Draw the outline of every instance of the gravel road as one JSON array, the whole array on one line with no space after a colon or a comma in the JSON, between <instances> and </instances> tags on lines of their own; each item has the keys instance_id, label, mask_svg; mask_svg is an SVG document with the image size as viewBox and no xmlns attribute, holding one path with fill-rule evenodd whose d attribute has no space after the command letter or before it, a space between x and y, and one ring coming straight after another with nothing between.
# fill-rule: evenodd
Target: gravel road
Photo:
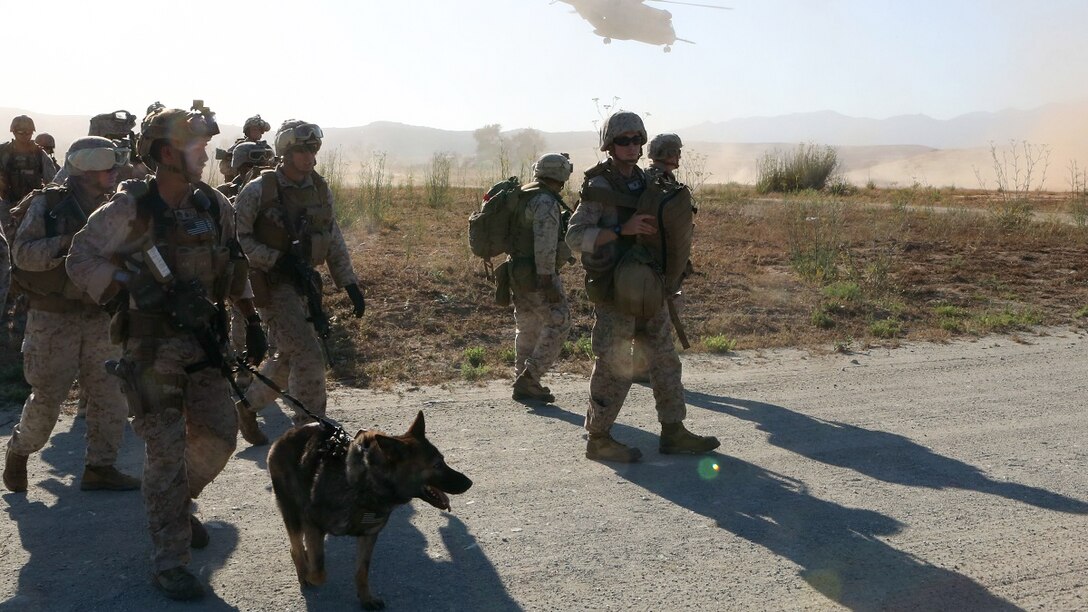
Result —
<instances>
[{"instance_id":1,"label":"gravel road","mask_svg":"<svg viewBox=\"0 0 1088 612\"><path fill-rule=\"evenodd\" d=\"M719 436L721 452L705 458L659 455L650 389L636 385L613 433L643 449L644 461L631 467L586 461L582 424L588 386L584 377L549 377L558 406L529 409L512 401L504 383L404 389L393 393L340 389L331 392L329 413L350 431L373 426L401 434L420 408L426 413L429 438L476 484L466 494L454 497L452 514L417 501L395 513L377 546L370 584L391 610L809 610L944 609L949 610L1088 609L1088 337L1073 330L1051 329L1037 335L822 355L793 350L684 356L690 430ZM149 540L139 493L80 492L76 479L82 468L84 422L64 416L49 447L30 461L30 493L0 495L6 519L0 521L0 610L336 610L355 608L353 541L334 537L328 547L329 582L318 590L299 591L265 468L266 448L249 448L245 443L200 500L199 513L211 532L211 546L193 554L192 566L214 591L198 607L164 600L148 583ZM120 464L132 473L140 470L143 444L128 431ZM265 412L267 431L278 435L289 425L282 411ZM5 441L15 413L0 413Z\"/></svg>"}]
</instances>

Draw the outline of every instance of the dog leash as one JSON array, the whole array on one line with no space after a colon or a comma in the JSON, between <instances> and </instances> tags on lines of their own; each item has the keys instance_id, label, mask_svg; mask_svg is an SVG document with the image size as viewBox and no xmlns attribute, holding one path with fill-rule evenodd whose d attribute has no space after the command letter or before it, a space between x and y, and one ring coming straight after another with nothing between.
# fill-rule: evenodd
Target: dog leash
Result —
<instances>
[{"instance_id":1,"label":"dog leash","mask_svg":"<svg viewBox=\"0 0 1088 612\"><path fill-rule=\"evenodd\" d=\"M322 450L337 456L344 455L349 447L353 439L340 424L322 415L318 415L311 411L299 400L281 388L272 380L258 371L255 367L251 365L242 357L238 357L237 362L240 369L245 369L283 398L321 424L323 429L329 436L322 448Z\"/></svg>"}]
</instances>

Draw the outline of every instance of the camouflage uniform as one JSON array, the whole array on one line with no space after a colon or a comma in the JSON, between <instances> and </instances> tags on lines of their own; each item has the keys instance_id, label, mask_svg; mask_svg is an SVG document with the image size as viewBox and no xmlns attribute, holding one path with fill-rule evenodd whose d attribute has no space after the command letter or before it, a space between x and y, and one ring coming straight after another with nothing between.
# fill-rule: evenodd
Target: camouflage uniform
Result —
<instances>
[{"instance_id":1,"label":"camouflage uniform","mask_svg":"<svg viewBox=\"0 0 1088 612\"><path fill-rule=\"evenodd\" d=\"M521 221L524 226L532 228L532 259L536 275L551 276L554 289L561 298L556 301L548 301L545 292L534 287L530 291L513 286L514 313L516 326L515 347L515 370L518 377L527 369L535 381L539 381L550 368L558 357L571 326L569 306L558 272L557 251L561 228L561 210L557 196L543 187L540 192L529 198L525 205Z\"/></svg>"},{"instance_id":2,"label":"camouflage uniform","mask_svg":"<svg viewBox=\"0 0 1088 612\"><path fill-rule=\"evenodd\" d=\"M596 357L590 384L591 400L585 423L586 430L592 434L606 434L613 424L632 384L631 344L633 338L644 346L648 354L658 420L662 423L678 423L684 420L686 411L681 375L681 364L673 342L673 333L667 309L663 309L650 319L640 320L617 311L611 304L596 304L596 315L592 335L592 348ZM583 199L571 219L565 240L573 252L583 253L583 260L590 268L596 259L615 258L615 242L596 248L595 243L601 230L623 224L632 212L606 203ZM630 193L638 195L645 186L645 177L640 169L635 168L635 173L626 186ZM615 190L605 177L597 176L590 179L589 186Z\"/></svg>"},{"instance_id":3,"label":"camouflage uniform","mask_svg":"<svg viewBox=\"0 0 1088 612\"><path fill-rule=\"evenodd\" d=\"M326 409L325 364L320 342L312 325L308 321L305 301L291 281L274 268L284 252L265 243L257 236L256 226L265 220L284 228L284 220L277 207L266 207L263 202L265 197L262 177L258 177L243 188L234 203L237 213L238 239L250 262L251 276L262 275L267 279L268 296L260 296L259 283L255 281L255 303L269 329L270 343L277 347L277 354L265 362L260 371L282 388L287 389L311 411L323 415ZM349 251L334 217L331 222L326 260L332 279L339 289L359 283L352 267ZM323 194L312 193L318 189L312 174L297 186L287 178L281 169L271 171L282 194L293 190L299 198L315 198L327 208L330 216L333 205L333 194L326 184ZM255 380L245 396L256 410L274 400L277 394L269 387ZM294 419L298 424L310 419L297 410Z\"/></svg>"},{"instance_id":4,"label":"camouflage uniform","mask_svg":"<svg viewBox=\"0 0 1088 612\"><path fill-rule=\"evenodd\" d=\"M141 381L154 390L157 402L146 404L133 421L134 429L146 442L143 493L154 548L153 561L157 573L188 564L192 534L189 512L192 498L196 498L223 468L235 448L238 424L226 381L215 368L201 367L207 356L193 334L172 329L157 312L142 313L132 303L129 310L128 334L124 342L125 359L141 365ZM111 260L130 258L154 243L155 223L138 214L135 196L122 190L90 217L86 227L75 236L66 266L72 278L100 304L114 297L118 289L114 278L119 269ZM213 262L220 261L234 235L233 210L223 196L213 192L219 212L218 224L196 202L195 192L176 209L169 211L189 236L214 253ZM204 267L171 263L169 256L167 262L180 281L198 279L209 295L216 295L214 287L224 280L214 264ZM153 198L158 196L153 180L148 184Z\"/></svg>"},{"instance_id":5,"label":"camouflage uniform","mask_svg":"<svg viewBox=\"0 0 1088 612\"><path fill-rule=\"evenodd\" d=\"M64 284L59 291L29 291L29 310L22 350L24 357L24 376L32 388L9 444L9 449L24 457L43 448L57 422L61 405L77 375L88 398L86 466L111 467L116 461L128 410L117 380L103 369L104 361L120 357L120 351L109 339L109 315L64 277L64 262L72 236L83 226L83 217L93 210L97 203L89 200L74 184L69 190L70 204L62 203L51 210L45 193L34 196L13 241L12 258L19 269L32 273L50 273ZM57 225L55 232L47 232L46 216L53 216ZM78 206L79 213L65 211Z\"/></svg>"},{"instance_id":6,"label":"camouflage uniform","mask_svg":"<svg viewBox=\"0 0 1088 612\"><path fill-rule=\"evenodd\" d=\"M56 169L46 152L35 145L33 151L25 152L17 152L15 140L0 145L0 200L7 204L0 207L0 222L6 235L11 236L15 234L9 210L19 203L27 194L51 182L56 173Z\"/></svg>"}]
</instances>

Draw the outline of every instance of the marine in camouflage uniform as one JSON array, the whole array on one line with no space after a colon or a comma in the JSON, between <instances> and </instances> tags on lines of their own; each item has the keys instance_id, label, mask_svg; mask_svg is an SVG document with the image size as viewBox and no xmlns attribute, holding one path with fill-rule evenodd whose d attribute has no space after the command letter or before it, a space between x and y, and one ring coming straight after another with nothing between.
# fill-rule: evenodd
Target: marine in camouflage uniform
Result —
<instances>
[{"instance_id":1,"label":"marine in camouflage uniform","mask_svg":"<svg viewBox=\"0 0 1088 612\"><path fill-rule=\"evenodd\" d=\"M266 323L277 353L262 366L262 374L287 390L313 413L323 415L326 409L325 361L320 340L309 318L303 286L314 278L315 268L325 262L336 286L345 289L352 301L354 317L362 317L366 306L344 239L334 216L332 192L325 181L314 171L323 133L317 125L290 119L276 133L275 150L282 160L275 170L267 170L244 187L235 200L239 240L250 262L254 299ZM239 423L244 438L252 444L265 444L268 440L258 427L254 411L239 404ZM276 398L275 391L256 380L245 393L249 404L259 409ZM293 419L297 424L308 422L311 418L296 410Z\"/></svg>"},{"instance_id":2,"label":"marine in camouflage uniform","mask_svg":"<svg viewBox=\"0 0 1088 612\"><path fill-rule=\"evenodd\" d=\"M116 379L107 374L101 364L120 355L109 339L109 317L86 293L77 289L65 271L65 259L74 234L85 225L86 219L115 189L117 167L124 163L124 151L118 151L110 140L85 137L74 142L65 159L71 175L65 187L50 187L35 193L19 206L27 207L12 244L12 258L16 266L13 275L30 302L23 346L24 376L32 389L8 444L3 479L9 491L27 490L27 457L43 448L57 423L60 408L76 376L89 400L87 415L87 440L86 467L81 480L81 489L135 490L141 485L138 479L122 474L115 467L128 410Z\"/></svg>"},{"instance_id":3,"label":"marine in camouflage uniform","mask_svg":"<svg viewBox=\"0 0 1088 612\"><path fill-rule=\"evenodd\" d=\"M3 306L6 302L7 296L10 290L10 253L7 239L2 226L0 226L0 322L4 322L4 317Z\"/></svg>"},{"instance_id":4,"label":"marine in camouflage uniform","mask_svg":"<svg viewBox=\"0 0 1088 612\"><path fill-rule=\"evenodd\" d=\"M43 132L34 137L34 141L47 155L53 167L54 173L60 170L61 166L58 162L55 156L55 148L56 144L53 136Z\"/></svg>"},{"instance_id":5,"label":"marine in camouflage uniform","mask_svg":"<svg viewBox=\"0 0 1088 612\"><path fill-rule=\"evenodd\" d=\"M209 109L194 104L194 110L159 109L144 121L137 145L140 157L156 170L151 180L127 182L109 202L91 215L85 228L75 235L66 266L73 281L99 303L110 302L126 289L128 308L116 315L111 330L123 344L124 358L113 368L125 381L135 431L146 443L143 492L153 546L153 584L173 599L195 599L203 594L203 585L187 568L191 547L206 547L209 535L191 511L192 502L222 469L236 446L237 420L223 372L215 365L224 358L225 334L222 327L225 297L238 301L253 322L249 349L259 361L264 339L252 305L240 297L245 293L244 260L235 245L234 212L225 198L198 180L208 159L205 148L218 129Z\"/></svg>"},{"instance_id":6,"label":"marine in camouflage uniform","mask_svg":"<svg viewBox=\"0 0 1088 612\"><path fill-rule=\"evenodd\" d=\"M48 154L31 139L35 131L33 120L29 116L21 115L12 119L10 130L14 136L12 141L0 145L0 220L6 235L10 236L14 234L9 210L16 205L31 191L41 188L52 180L56 172L55 167Z\"/></svg>"},{"instance_id":7,"label":"marine in camouflage uniform","mask_svg":"<svg viewBox=\"0 0 1088 612\"><path fill-rule=\"evenodd\" d=\"M569 212L559 194L574 168L566 155L553 153L542 156L534 166L534 175L538 180L523 187L521 196L524 206L519 211L513 241L514 249L506 268L511 275L516 330L515 341L515 364L516 378L513 388L513 399L553 402L556 398L539 382L558 357L571 325L569 304L558 273L559 268L571 255L562 238Z\"/></svg>"},{"instance_id":8,"label":"marine in camouflage uniform","mask_svg":"<svg viewBox=\"0 0 1088 612\"><path fill-rule=\"evenodd\" d=\"M595 320L591 338L595 362L590 382L590 399L585 424L589 437L586 456L594 460L632 462L642 457L639 449L623 445L611 437L610 431L632 384L632 338L645 345L649 357L651 381L658 419L663 426L659 449L662 453L705 453L721 445L716 438L691 434L683 425L686 412L680 362L674 344L672 327L667 309L661 309L653 317L642 319L621 312L612 301L612 275L623 251L631 246L635 236L655 233L657 229L654 216L635 213L633 204L646 188L646 176L636 165L647 137L641 118L634 113L620 111L608 117L601 131L601 150L609 153L609 159L586 171L578 207L571 219L566 240L572 251L581 254L586 273L586 291L595 304Z\"/></svg>"}]
</instances>

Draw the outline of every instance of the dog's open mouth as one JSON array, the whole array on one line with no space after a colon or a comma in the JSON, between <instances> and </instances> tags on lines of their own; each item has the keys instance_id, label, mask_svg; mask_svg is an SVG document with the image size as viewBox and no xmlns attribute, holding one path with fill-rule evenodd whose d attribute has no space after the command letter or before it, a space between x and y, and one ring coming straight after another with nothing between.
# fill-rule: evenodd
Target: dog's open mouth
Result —
<instances>
[{"instance_id":1,"label":"dog's open mouth","mask_svg":"<svg viewBox=\"0 0 1088 612\"><path fill-rule=\"evenodd\" d=\"M428 485L423 485L419 498L423 500L437 508L448 511L452 510L451 509L449 497L445 493L438 489Z\"/></svg>"}]
</instances>

